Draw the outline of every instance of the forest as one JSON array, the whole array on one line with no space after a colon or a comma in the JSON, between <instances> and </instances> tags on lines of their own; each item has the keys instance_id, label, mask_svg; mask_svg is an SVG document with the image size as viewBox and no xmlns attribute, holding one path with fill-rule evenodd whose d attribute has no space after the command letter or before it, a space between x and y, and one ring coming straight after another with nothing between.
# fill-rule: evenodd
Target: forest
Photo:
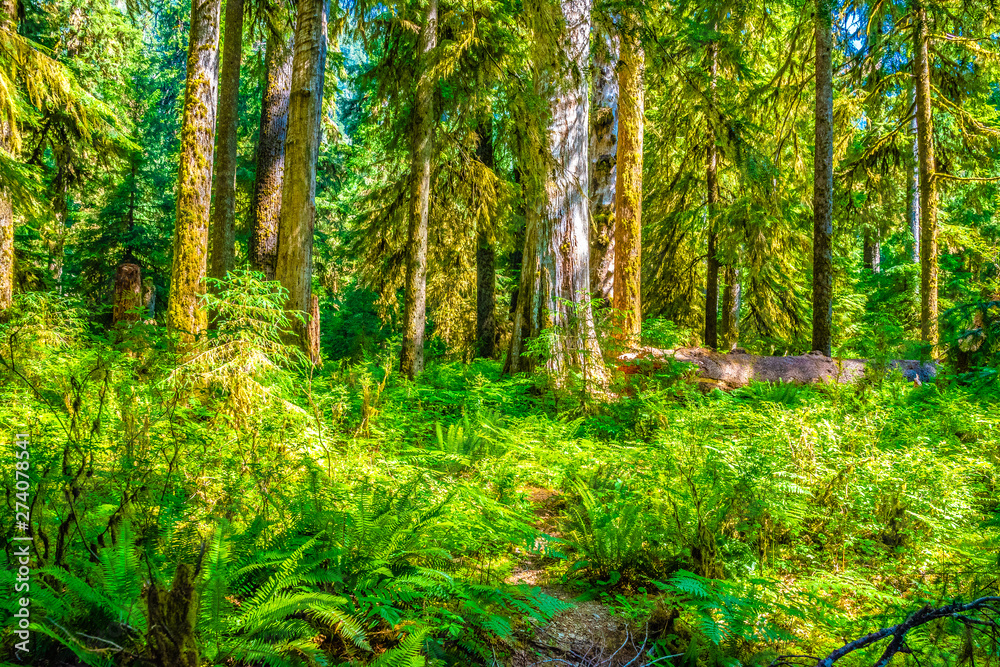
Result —
<instances>
[{"instance_id":1,"label":"forest","mask_svg":"<svg viewBox=\"0 0 1000 667\"><path fill-rule=\"evenodd\" d=\"M0 667L462 667L991 667L1000 661L1000 2L982 0L0 0L0 468L6 513L0 518Z\"/></svg>"}]
</instances>

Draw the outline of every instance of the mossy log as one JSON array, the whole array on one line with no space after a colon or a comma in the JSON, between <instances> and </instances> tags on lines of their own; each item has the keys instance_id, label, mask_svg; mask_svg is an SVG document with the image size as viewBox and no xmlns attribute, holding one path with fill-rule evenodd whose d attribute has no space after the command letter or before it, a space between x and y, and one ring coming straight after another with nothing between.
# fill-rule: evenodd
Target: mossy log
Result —
<instances>
[{"instance_id":1,"label":"mossy log","mask_svg":"<svg viewBox=\"0 0 1000 667\"><path fill-rule=\"evenodd\" d=\"M665 365L671 360L696 364L698 379L704 386L723 389L732 389L745 386L754 381L811 383L824 382L850 383L860 379L871 362L863 359L840 359L828 357L818 352L797 356L758 356L739 351L727 354L717 353L705 348L686 348L671 350L642 347L618 356L619 370L627 374L643 373L651 366L655 368ZM911 360L894 360L889 363L890 368L899 369L903 376L916 382L921 383L933 378L937 370L936 363Z\"/></svg>"}]
</instances>

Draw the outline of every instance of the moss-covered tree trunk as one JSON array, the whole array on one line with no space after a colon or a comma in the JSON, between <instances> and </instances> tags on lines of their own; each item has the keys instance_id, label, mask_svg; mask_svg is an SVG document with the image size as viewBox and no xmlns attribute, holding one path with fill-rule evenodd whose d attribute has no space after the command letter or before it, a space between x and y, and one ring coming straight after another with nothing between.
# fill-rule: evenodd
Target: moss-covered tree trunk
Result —
<instances>
[{"instance_id":1,"label":"moss-covered tree trunk","mask_svg":"<svg viewBox=\"0 0 1000 667\"><path fill-rule=\"evenodd\" d=\"M712 349L716 349L718 342L717 328L719 285L718 235L716 215L719 196L718 175L718 152L714 121L714 108L718 61L718 44L713 41L709 46L709 99L710 105L706 116L708 145L706 159L706 196L708 229L705 315L704 330L705 345Z\"/></svg>"},{"instance_id":2,"label":"moss-covered tree trunk","mask_svg":"<svg viewBox=\"0 0 1000 667\"><path fill-rule=\"evenodd\" d=\"M114 283L113 323L117 325L122 322L130 323L140 320L140 313L136 311L143 303L143 286L140 267L136 264L129 262L124 262L117 267Z\"/></svg>"},{"instance_id":3,"label":"moss-covered tree trunk","mask_svg":"<svg viewBox=\"0 0 1000 667\"><path fill-rule=\"evenodd\" d=\"M256 152L256 174L250 209L250 227L249 258L252 269L263 273L268 280L274 280L276 272L279 222L285 161L285 144L288 122L289 96L291 81L293 49L291 44L286 45L278 36L269 35L266 48L266 78L263 88L258 142Z\"/></svg>"},{"instance_id":4,"label":"moss-covered tree trunk","mask_svg":"<svg viewBox=\"0 0 1000 667\"><path fill-rule=\"evenodd\" d=\"M814 210L812 299L813 303L812 334L812 349L831 356L832 336L832 290L833 286L832 245L833 173L832 8L831 0L817 0L814 20L816 89L815 94L815 137L813 206Z\"/></svg>"},{"instance_id":5,"label":"moss-covered tree trunk","mask_svg":"<svg viewBox=\"0 0 1000 667\"><path fill-rule=\"evenodd\" d=\"M235 182L237 163L238 100L243 41L244 0L226 0L225 27L218 109L218 122L216 138L214 201L214 208L211 223L211 266L209 275L214 278L224 278L235 265Z\"/></svg>"},{"instance_id":6,"label":"moss-covered tree trunk","mask_svg":"<svg viewBox=\"0 0 1000 667\"><path fill-rule=\"evenodd\" d=\"M418 51L419 58L413 115L410 154L411 159L409 216L406 254L407 260L404 323L400 368L403 373L412 379L424 369L424 341L426 318L426 282L428 225L434 126L434 98L436 82L432 74L433 52L437 43L438 0L429 0L419 40Z\"/></svg>"},{"instance_id":7,"label":"moss-covered tree trunk","mask_svg":"<svg viewBox=\"0 0 1000 667\"><path fill-rule=\"evenodd\" d=\"M305 315L307 322L302 324L296 316L295 332L306 351L310 349L308 320L311 306L312 254L315 211L316 170L321 136L321 115L327 45L327 18L328 6L326 0L298 0L294 50L285 152L285 168L283 180L276 272L276 277L288 291L287 311Z\"/></svg>"},{"instance_id":8,"label":"moss-covered tree trunk","mask_svg":"<svg viewBox=\"0 0 1000 667\"><path fill-rule=\"evenodd\" d=\"M12 202L9 193L0 189L0 318L12 303L14 275L14 219ZM0 0L0 29L12 32L16 30L16 0ZM13 128L8 127L6 123L0 123L0 149L8 151L12 149L12 142Z\"/></svg>"},{"instance_id":9,"label":"moss-covered tree trunk","mask_svg":"<svg viewBox=\"0 0 1000 667\"><path fill-rule=\"evenodd\" d=\"M154 582L147 591L148 644L154 663L160 667L197 667L200 663L197 645L196 627L199 608L196 581L197 574L189 564L178 564L171 587L167 590Z\"/></svg>"},{"instance_id":10,"label":"moss-covered tree trunk","mask_svg":"<svg viewBox=\"0 0 1000 667\"><path fill-rule=\"evenodd\" d=\"M719 336L721 351L731 351L736 348L739 336L739 316L741 289L738 270L735 266L727 265L724 271L725 286L723 290L721 322Z\"/></svg>"},{"instance_id":11,"label":"moss-covered tree trunk","mask_svg":"<svg viewBox=\"0 0 1000 667\"><path fill-rule=\"evenodd\" d=\"M485 358L493 358L496 354L496 250L492 235L492 224L485 224L481 221L477 231L477 249L476 260L477 282L477 294L476 355ZM495 164L492 117L480 124L477 133L478 137L477 156L484 166L492 170Z\"/></svg>"},{"instance_id":12,"label":"moss-covered tree trunk","mask_svg":"<svg viewBox=\"0 0 1000 667\"><path fill-rule=\"evenodd\" d=\"M561 0L565 30L558 38L560 51L568 57L570 67L548 66L536 62L534 76L535 87L548 102L547 127L526 177L529 202L526 208L527 224L518 299L514 319L510 350L505 369L510 372L530 370L536 361L543 361L550 374L559 382L563 381L571 368L580 370L588 386L605 383L606 371L595 331L592 309L587 296L589 285L588 154L589 114L587 68L589 64L590 0ZM540 350L541 359L528 353L530 341L546 331L550 334ZM543 34L548 25L536 27Z\"/></svg>"},{"instance_id":13,"label":"moss-covered tree trunk","mask_svg":"<svg viewBox=\"0 0 1000 667\"><path fill-rule=\"evenodd\" d=\"M168 325L188 336L196 335L206 327L206 314L200 305L207 265L218 75L218 49L221 0L192 0L187 65L187 76L181 132L180 162L168 312Z\"/></svg>"},{"instance_id":14,"label":"moss-covered tree trunk","mask_svg":"<svg viewBox=\"0 0 1000 667\"><path fill-rule=\"evenodd\" d=\"M611 304L614 289L615 231L615 188L617 177L618 103L618 78L615 73L615 64L618 54L617 40L606 38L595 49L593 56L593 97L591 103L591 123L589 148L590 168L590 289L593 297L602 299L606 304Z\"/></svg>"},{"instance_id":15,"label":"moss-covered tree trunk","mask_svg":"<svg viewBox=\"0 0 1000 667\"><path fill-rule=\"evenodd\" d=\"M936 358L938 351L938 277L937 202L933 137L932 107L926 7L921 2L914 2L914 53L920 201L921 326L922 341L929 346L931 356Z\"/></svg>"},{"instance_id":16,"label":"moss-covered tree trunk","mask_svg":"<svg viewBox=\"0 0 1000 667\"><path fill-rule=\"evenodd\" d=\"M906 212L907 226L910 232L910 253L913 264L920 264L920 214L919 159L918 124L916 109L916 91L914 86L912 93L913 114L910 121L910 143L911 149L910 160L905 161L907 177L906 202L907 206ZM915 67L912 61L910 67Z\"/></svg>"},{"instance_id":17,"label":"moss-covered tree trunk","mask_svg":"<svg viewBox=\"0 0 1000 667\"><path fill-rule=\"evenodd\" d=\"M623 340L637 340L641 331L642 314L641 303L641 231L644 117L644 52L637 33L637 21L632 18L625 26L621 39L621 55L617 69L619 85L619 110L617 164L617 174L615 190L615 249L613 305L620 318L617 324Z\"/></svg>"}]
</instances>

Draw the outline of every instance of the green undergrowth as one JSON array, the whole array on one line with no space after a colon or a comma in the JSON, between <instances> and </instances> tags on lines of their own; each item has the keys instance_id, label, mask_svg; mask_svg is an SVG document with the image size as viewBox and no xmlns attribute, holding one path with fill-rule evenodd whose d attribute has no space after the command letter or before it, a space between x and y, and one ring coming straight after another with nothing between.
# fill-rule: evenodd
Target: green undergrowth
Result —
<instances>
[{"instance_id":1,"label":"green undergrowth","mask_svg":"<svg viewBox=\"0 0 1000 667\"><path fill-rule=\"evenodd\" d=\"M34 572L31 594L34 664L138 665L148 658L150 589L169 589L181 562L194 566L197 594L194 628L203 665L500 665L526 635L567 606L544 588L507 584L516 568L533 567L552 586L603 602L649 637L647 659L660 665L767 664L779 654L821 655L921 606L996 592L1000 549L1000 389L947 376L918 388L894 375L849 386L752 385L738 391L700 393L679 368L618 382L619 391L600 396L553 390L544 377L501 377L499 362L433 363L415 384L398 376L392 345L362 360L309 368L279 342L287 323L271 292L236 283L218 297L240 305L197 348L184 348L155 326L98 333L65 300L27 295L1 330L0 427L8 444L16 432L29 434ZM912 640L914 651L936 665L995 656L996 646L942 623ZM2 466L8 506L2 535L15 535L15 450L5 445ZM14 573L4 570L4 651L13 652ZM858 665L878 657L874 652L848 658Z\"/></svg>"}]
</instances>

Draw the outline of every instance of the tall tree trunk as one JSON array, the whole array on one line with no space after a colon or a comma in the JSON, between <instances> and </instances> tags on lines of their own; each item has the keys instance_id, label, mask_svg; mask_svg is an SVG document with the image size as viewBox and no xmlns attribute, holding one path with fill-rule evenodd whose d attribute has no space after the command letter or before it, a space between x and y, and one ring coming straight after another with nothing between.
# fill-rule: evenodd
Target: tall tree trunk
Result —
<instances>
[{"instance_id":1,"label":"tall tree trunk","mask_svg":"<svg viewBox=\"0 0 1000 667\"><path fill-rule=\"evenodd\" d=\"M12 304L14 274L14 220L12 203L9 192L0 191L0 318ZM0 0L0 29L16 32L16 0ZM13 128L9 127L7 123L0 123L0 149L10 151L12 147Z\"/></svg>"},{"instance_id":2,"label":"tall tree trunk","mask_svg":"<svg viewBox=\"0 0 1000 667\"><path fill-rule=\"evenodd\" d=\"M261 115L256 157L256 174L250 210L250 229L249 258L252 269L263 273L267 280L275 280L278 243L278 231L281 208L285 154L285 142L288 124L288 113L293 54L293 43L286 44L278 37L271 35L267 39L266 56L266 77L261 105Z\"/></svg>"},{"instance_id":3,"label":"tall tree trunk","mask_svg":"<svg viewBox=\"0 0 1000 667\"><path fill-rule=\"evenodd\" d=\"M738 269L731 265L727 265L724 272L725 286L723 291L720 342L720 350L731 351L735 349L739 339L739 316L741 289Z\"/></svg>"},{"instance_id":4,"label":"tall tree trunk","mask_svg":"<svg viewBox=\"0 0 1000 667\"><path fill-rule=\"evenodd\" d=\"M637 340L641 331L642 314L641 303L641 231L644 117L644 84L643 79L644 53L632 19L621 38L621 57L618 67L619 92L620 96L617 174L615 193L615 229L614 310L622 316L620 324L622 337L626 340Z\"/></svg>"},{"instance_id":5,"label":"tall tree trunk","mask_svg":"<svg viewBox=\"0 0 1000 667\"><path fill-rule=\"evenodd\" d=\"M327 18L328 6L326 0L298 0L294 42L294 50L285 152L285 170L283 179L276 272L276 277L288 291L287 311L304 314L308 321L311 308L312 255L315 208L316 173L321 134L321 116L327 46ZM310 326L296 319L295 332L305 351L311 350Z\"/></svg>"},{"instance_id":6,"label":"tall tree trunk","mask_svg":"<svg viewBox=\"0 0 1000 667\"><path fill-rule=\"evenodd\" d=\"M938 353L938 257L935 164L933 141L932 106L928 49L928 33L926 9L921 2L914 2L915 17L914 36L916 106L918 147L920 210L921 310L921 332L923 342L930 347L930 355L935 358Z\"/></svg>"},{"instance_id":7,"label":"tall tree trunk","mask_svg":"<svg viewBox=\"0 0 1000 667\"><path fill-rule=\"evenodd\" d=\"M476 353L478 357L491 358L495 357L496 333L496 311L495 294L496 272L496 250L491 238L491 230L488 225L480 224L477 233L477 253L476 258L477 280L477 334ZM478 140L477 155L482 164L492 170L495 162L494 155L492 117L480 124L478 131Z\"/></svg>"},{"instance_id":8,"label":"tall tree trunk","mask_svg":"<svg viewBox=\"0 0 1000 667\"><path fill-rule=\"evenodd\" d=\"M864 234L863 249L863 268L876 273L880 273L880 244L877 234L867 229Z\"/></svg>"},{"instance_id":9,"label":"tall tree trunk","mask_svg":"<svg viewBox=\"0 0 1000 667\"><path fill-rule=\"evenodd\" d=\"M593 98L591 104L591 125L589 149L590 157L590 213L591 219L589 231L590 257L590 290L593 297L602 299L608 305L613 299L615 247L615 188L617 176L618 100L618 80L613 62L617 59L618 44L610 36L594 54Z\"/></svg>"},{"instance_id":10,"label":"tall tree trunk","mask_svg":"<svg viewBox=\"0 0 1000 667\"><path fill-rule=\"evenodd\" d=\"M235 182L237 163L238 100L243 41L244 0L226 0L225 27L218 111L218 125L216 139L216 153L214 199L214 209L211 224L211 267L209 275L220 280L235 266Z\"/></svg>"},{"instance_id":11,"label":"tall tree trunk","mask_svg":"<svg viewBox=\"0 0 1000 667\"><path fill-rule=\"evenodd\" d=\"M706 174L708 222L708 235L705 318L704 335L705 343L709 348L716 349L718 342L717 330L718 310L718 282L720 265L717 254L718 236L716 218L717 203L719 198L718 175L718 153L714 123L714 108L717 77L718 45L713 41L709 46L710 106L706 116L708 140Z\"/></svg>"},{"instance_id":12,"label":"tall tree trunk","mask_svg":"<svg viewBox=\"0 0 1000 667\"><path fill-rule=\"evenodd\" d=\"M559 40L573 67L567 72L536 69L533 75L536 87L549 102L545 144L532 160L533 173L527 174L530 202L526 209L527 225L519 294L506 370L510 372L530 370L534 360L522 354L527 350L526 342L547 329L554 330L544 360L547 370L560 382L566 378L570 368L582 369L587 385L605 383L606 372L595 332L592 308L585 296L589 288L588 204L587 200L589 108L586 69L589 63L590 0L562 0L560 4L565 21L565 31Z\"/></svg>"},{"instance_id":13,"label":"tall tree trunk","mask_svg":"<svg viewBox=\"0 0 1000 667\"><path fill-rule=\"evenodd\" d=\"M832 18L832 0L816 0L815 27L816 63L814 186L813 202L814 214L813 259L813 282L812 286L813 306L812 349L831 357L832 335L832 291L833 287L832 262L833 156Z\"/></svg>"},{"instance_id":14,"label":"tall tree trunk","mask_svg":"<svg viewBox=\"0 0 1000 667\"><path fill-rule=\"evenodd\" d=\"M907 206L906 216L911 238L911 259L914 264L920 264L920 209L919 164L918 121L916 107L916 87L912 91L913 114L910 123L911 146L912 162L906 160L907 178L906 202ZM915 62L910 64L915 67Z\"/></svg>"},{"instance_id":15,"label":"tall tree trunk","mask_svg":"<svg viewBox=\"0 0 1000 667\"><path fill-rule=\"evenodd\" d=\"M200 333L206 326L206 313L200 307L200 298L203 293L207 262L218 79L218 49L221 0L193 0L192 4L187 64L187 77L181 133L180 160L168 317L169 325L189 337Z\"/></svg>"},{"instance_id":16,"label":"tall tree trunk","mask_svg":"<svg viewBox=\"0 0 1000 667\"><path fill-rule=\"evenodd\" d=\"M420 61L416 91L411 149L411 185L408 232L404 326L401 356L401 371L412 380L424 369L424 342L426 315L426 281L428 224L434 125L434 96L436 84L432 77L432 53L437 43L438 0L429 0L418 48Z\"/></svg>"}]
</instances>

